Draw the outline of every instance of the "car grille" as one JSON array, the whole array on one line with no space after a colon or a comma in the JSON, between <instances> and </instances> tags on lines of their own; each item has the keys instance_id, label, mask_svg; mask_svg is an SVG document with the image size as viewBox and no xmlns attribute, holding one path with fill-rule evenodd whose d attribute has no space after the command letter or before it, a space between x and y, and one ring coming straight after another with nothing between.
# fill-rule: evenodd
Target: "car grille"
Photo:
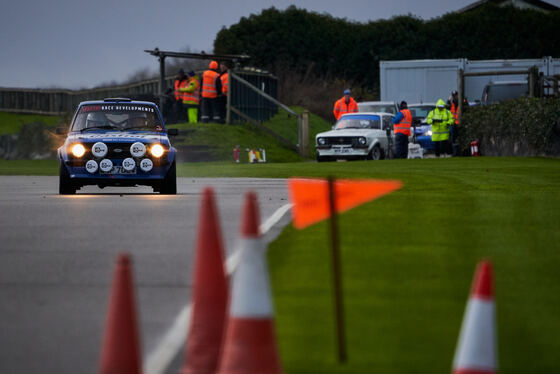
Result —
<instances>
[{"instance_id":1,"label":"car grille","mask_svg":"<svg viewBox=\"0 0 560 374\"><path fill-rule=\"evenodd\" d=\"M106 143L108 147L108 152L106 158L123 158L131 157L130 150L132 143Z\"/></svg>"},{"instance_id":2,"label":"car grille","mask_svg":"<svg viewBox=\"0 0 560 374\"><path fill-rule=\"evenodd\" d=\"M358 137L325 137L326 143L325 145L334 146L332 145L345 146L343 145L357 146L359 145L358 141Z\"/></svg>"}]
</instances>

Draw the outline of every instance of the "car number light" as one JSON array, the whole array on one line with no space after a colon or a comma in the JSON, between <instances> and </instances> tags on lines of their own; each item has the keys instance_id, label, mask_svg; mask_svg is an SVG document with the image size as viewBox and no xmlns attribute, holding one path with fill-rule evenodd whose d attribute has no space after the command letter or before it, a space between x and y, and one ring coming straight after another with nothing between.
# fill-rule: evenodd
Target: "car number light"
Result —
<instances>
[{"instance_id":1,"label":"car number light","mask_svg":"<svg viewBox=\"0 0 560 374\"><path fill-rule=\"evenodd\" d=\"M162 156L164 152L164 150L163 146L159 144L156 144L151 147L151 153L154 157L158 158Z\"/></svg>"},{"instance_id":2,"label":"car number light","mask_svg":"<svg viewBox=\"0 0 560 374\"><path fill-rule=\"evenodd\" d=\"M102 142L97 142L93 145L92 150L92 154L96 157L97 157L101 158L106 156L108 152L108 148L106 144Z\"/></svg>"},{"instance_id":3,"label":"car number light","mask_svg":"<svg viewBox=\"0 0 560 374\"><path fill-rule=\"evenodd\" d=\"M145 158L147 159L143 159L140 163L140 166L141 170L145 172L149 172L153 168L153 164L152 160Z\"/></svg>"},{"instance_id":4,"label":"car number light","mask_svg":"<svg viewBox=\"0 0 560 374\"><path fill-rule=\"evenodd\" d=\"M132 171L136 167L136 163L134 159L130 158L125 158L122 163L122 167L127 171Z\"/></svg>"},{"instance_id":5,"label":"car number light","mask_svg":"<svg viewBox=\"0 0 560 374\"><path fill-rule=\"evenodd\" d=\"M109 172L113 168L113 164L111 160L107 159L103 159L100 163L99 166L102 172Z\"/></svg>"},{"instance_id":6,"label":"car number light","mask_svg":"<svg viewBox=\"0 0 560 374\"><path fill-rule=\"evenodd\" d=\"M77 143L79 144L74 144L71 149L72 154L76 157L78 158L82 157L85 153L85 147L81 144Z\"/></svg>"},{"instance_id":7,"label":"car number light","mask_svg":"<svg viewBox=\"0 0 560 374\"><path fill-rule=\"evenodd\" d=\"M140 142L136 142L132 144L130 148L130 152L133 157L135 157L139 158L144 156L146 152L146 148L144 144Z\"/></svg>"},{"instance_id":8,"label":"car number light","mask_svg":"<svg viewBox=\"0 0 560 374\"><path fill-rule=\"evenodd\" d=\"M94 160L89 160L86 164L85 166L87 171L92 174L96 173L97 172L99 167L96 161Z\"/></svg>"}]
</instances>

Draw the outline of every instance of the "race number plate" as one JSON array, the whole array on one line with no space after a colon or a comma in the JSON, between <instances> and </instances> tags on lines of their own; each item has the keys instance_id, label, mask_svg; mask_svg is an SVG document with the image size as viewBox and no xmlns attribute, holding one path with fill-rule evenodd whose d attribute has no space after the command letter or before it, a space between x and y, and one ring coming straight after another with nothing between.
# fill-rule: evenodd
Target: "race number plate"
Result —
<instances>
[{"instance_id":1,"label":"race number plate","mask_svg":"<svg viewBox=\"0 0 560 374\"><path fill-rule=\"evenodd\" d=\"M351 149L349 148L333 148L333 152L339 154L346 154L350 153Z\"/></svg>"},{"instance_id":2,"label":"race number plate","mask_svg":"<svg viewBox=\"0 0 560 374\"><path fill-rule=\"evenodd\" d=\"M113 167L110 171L106 172L101 171L101 174L128 174L126 175L132 174L136 174L136 168L133 168L135 169L129 171L125 170L122 166L113 166Z\"/></svg>"}]
</instances>

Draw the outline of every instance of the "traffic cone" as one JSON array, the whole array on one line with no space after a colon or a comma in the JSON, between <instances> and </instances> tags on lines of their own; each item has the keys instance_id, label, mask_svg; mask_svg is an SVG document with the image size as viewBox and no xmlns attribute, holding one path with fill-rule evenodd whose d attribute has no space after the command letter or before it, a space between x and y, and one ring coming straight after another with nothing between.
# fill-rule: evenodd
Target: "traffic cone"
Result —
<instances>
[{"instance_id":1,"label":"traffic cone","mask_svg":"<svg viewBox=\"0 0 560 374\"><path fill-rule=\"evenodd\" d=\"M185 352L185 363L182 369L182 374L214 374L217 368L227 313L228 289L224 266L223 247L213 191L210 187L203 190L199 219L192 301L193 299L193 306L190 330L188 334Z\"/></svg>"},{"instance_id":2,"label":"traffic cone","mask_svg":"<svg viewBox=\"0 0 560 374\"><path fill-rule=\"evenodd\" d=\"M139 335L137 325L137 318L135 308L135 302L131 270L131 260L129 254L119 254L114 276L102 349L99 374L137 374L141 373L141 369Z\"/></svg>"},{"instance_id":3,"label":"traffic cone","mask_svg":"<svg viewBox=\"0 0 560 374\"><path fill-rule=\"evenodd\" d=\"M240 261L232 276L232 286L230 306L225 338L219 367L218 374L280 374L282 371L276 343L272 301L264 246L259 231L260 222L257 204L256 195L251 192L246 195L241 231L240 250Z\"/></svg>"},{"instance_id":4,"label":"traffic cone","mask_svg":"<svg viewBox=\"0 0 560 374\"><path fill-rule=\"evenodd\" d=\"M453 374L489 374L497 372L497 345L493 277L492 264L487 261L481 261L478 265L473 281L470 298L467 305L453 363Z\"/></svg>"}]
</instances>

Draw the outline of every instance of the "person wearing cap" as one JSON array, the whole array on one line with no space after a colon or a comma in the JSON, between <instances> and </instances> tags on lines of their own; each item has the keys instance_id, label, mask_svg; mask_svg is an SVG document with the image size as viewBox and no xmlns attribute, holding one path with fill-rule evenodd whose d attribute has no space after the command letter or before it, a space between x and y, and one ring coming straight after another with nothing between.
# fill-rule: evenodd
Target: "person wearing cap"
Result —
<instances>
[{"instance_id":1,"label":"person wearing cap","mask_svg":"<svg viewBox=\"0 0 560 374\"><path fill-rule=\"evenodd\" d=\"M408 141L411 134L412 116L410 110L408 109L406 101L402 101L399 106L400 111L396 115L392 120L395 137L395 158L408 158Z\"/></svg>"},{"instance_id":2,"label":"person wearing cap","mask_svg":"<svg viewBox=\"0 0 560 374\"><path fill-rule=\"evenodd\" d=\"M200 82L198 77L193 70L188 73L188 82L186 87L180 89L183 94L183 104L187 110L187 118L189 123L198 123L198 110L200 99Z\"/></svg>"},{"instance_id":3,"label":"person wearing cap","mask_svg":"<svg viewBox=\"0 0 560 374\"><path fill-rule=\"evenodd\" d=\"M181 92L181 88L186 88L188 82L187 77L182 67L178 72L176 78L174 82L174 103L175 121L180 121L184 120L185 116L185 109L183 106L183 92Z\"/></svg>"},{"instance_id":4,"label":"person wearing cap","mask_svg":"<svg viewBox=\"0 0 560 374\"><path fill-rule=\"evenodd\" d=\"M357 102L351 97L351 93L349 89L346 89L343 94L345 95L340 99L335 102L333 112L334 115L337 121L343 114L348 113L358 112Z\"/></svg>"},{"instance_id":5,"label":"person wearing cap","mask_svg":"<svg viewBox=\"0 0 560 374\"><path fill-rule=\"evenodd\" d=\"M219 113L218 93L221 92L221 83L218 72L218 63L215 61L211 61L209 65L209 69L204 72L202 78L202 95L201 122L208 122L211 120L215 122L221 122L220 111Z\"/></svg>"},{"instance_id":6,"label":"person wearing cap","mask_svg":"<svg viewBox=\"0 0 560 374\"><path fill-rule=\"evenodd\" d=\"M437 158L442 154L449 154L448 146L449 138L449 127L453 124L455 120L451 112L446 108L445 103L442 99L439 99L436 104L436 108L430 111L425 121L432 126L432 132L431 139L434 144L435 154Z\"/></svg>"},{"instance_id":7,"label":"person wearing cap","mask_svg":"<svg viewBox=\"0 0 560 374\"><path fill-rule=\"evenodd\" d=\"M458 91L452 91L451 95L447 102L447 104L454 118L454 124L451 125L450 130L450 140L452 148L452 152L453 156L457 156L458 150L457 138L458 134L458 127L459 123L458 114L459 107L458 98Z\"/></svg>"}]
</instances>

